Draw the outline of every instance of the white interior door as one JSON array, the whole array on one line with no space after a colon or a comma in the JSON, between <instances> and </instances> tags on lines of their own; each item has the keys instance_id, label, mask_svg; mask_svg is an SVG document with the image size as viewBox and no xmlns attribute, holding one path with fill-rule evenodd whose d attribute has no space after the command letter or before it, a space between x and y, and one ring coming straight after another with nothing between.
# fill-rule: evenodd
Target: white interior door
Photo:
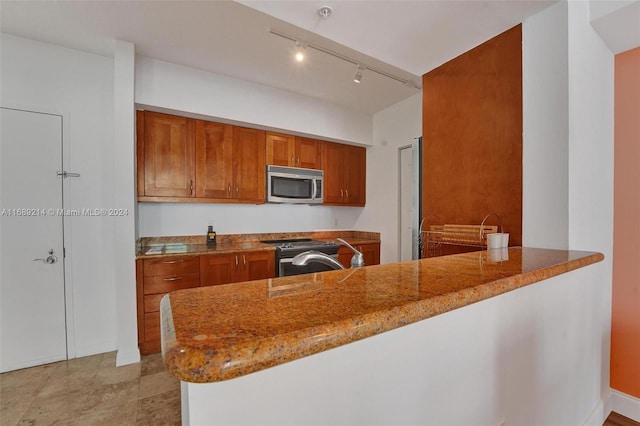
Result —
<instances>
[{"instance_id":1,"label":"white interior door","mask_svg":"<svg viewBox=\"0 0 640 426\"><path fill-rule=\"evenodd\" d=\"M2 212L0 227L0 372L67 359L63 246L62 181L56 174L58 170L62 170L62 116L1 108L0 171L0 208Z\"/></svg>"}]
</instances>

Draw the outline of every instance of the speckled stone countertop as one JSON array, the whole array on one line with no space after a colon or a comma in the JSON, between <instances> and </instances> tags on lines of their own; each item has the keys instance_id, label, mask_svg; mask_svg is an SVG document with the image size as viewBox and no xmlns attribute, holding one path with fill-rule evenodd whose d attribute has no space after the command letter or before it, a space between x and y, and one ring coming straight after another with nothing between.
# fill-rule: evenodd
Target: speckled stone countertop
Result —
<instances>
[{"instance_id":1,"label":"speckled stone countertop","mask_svg":"<svg viewBox=\"0 0 640 426\"><path fill-rule=\"evenodd\" d=\"M329 231L298 232L286 233L236 234L217 235L217 245L206 245L206 236L142 237L136 244L136 259L155 258L170 255L182 255L221 254L242 251L274 251L275 247L260 242L268 240L293 239L307 238L330 241L340 237L353 245L380 243L380 233L346 230L333 230Z\"/></svg>"},{"instance_id":2,"label":"speckled stone countertop","mask_svg":"<svg viewBox=\"0 0 640 426\"><path fill-rule=\"evenodd\" d=\"M498 257L494 251L483 251L354 269L183 290L168 294L161 301L161 321L164 361L171 374L184 381L200 383L220 381L234 378L356 341L480 301L603 260L602 253L528 248L502 249Z\"/></svg>"}]
</instances>

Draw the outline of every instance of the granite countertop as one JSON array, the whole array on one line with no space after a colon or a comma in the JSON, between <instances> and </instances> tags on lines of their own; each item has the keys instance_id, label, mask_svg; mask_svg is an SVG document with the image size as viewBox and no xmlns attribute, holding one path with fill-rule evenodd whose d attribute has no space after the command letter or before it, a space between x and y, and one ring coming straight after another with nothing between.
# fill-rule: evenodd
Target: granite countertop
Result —
<instances>
[{"instance_id":1,"label":"granite countertop","mask_svg":"<svg viewBox=\"0 0 640 426\"><path fill-rule=\"evenodd\" d=\"M171 374L184 381L200 383L226 380L264 369L381 333L449 311L603 260L603 254L590 252L525 248L503 249L499 262L489 260L491 252L484 251L353 269L183 290L167 294L161 303L164 362Z\"/></svg>"},{"instance_id":2,"label":"granite countertop","mask_svg":"<svg viewBox=\"0 0 640 426\"><path fill-rule=\"evenodd\" d=\"M136 244L136 259L151 259L165 256L215 254L236 253L240 251L275 251L275 247L261 242L267 240L290 239L311 238L326 241L335 241L339 236L354 245L380 243L380 233L346 230L344 231L326 231L258 234L229 234L217 236L217 245L206 245L206 236L143 237Z\"/></svg>"}]
</instances>

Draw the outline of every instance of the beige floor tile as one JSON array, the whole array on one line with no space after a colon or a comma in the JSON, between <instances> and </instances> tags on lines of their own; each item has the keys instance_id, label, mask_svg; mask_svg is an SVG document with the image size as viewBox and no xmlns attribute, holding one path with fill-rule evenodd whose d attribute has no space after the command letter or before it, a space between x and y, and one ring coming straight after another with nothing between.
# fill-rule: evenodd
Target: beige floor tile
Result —
<instances>
[{"instance_id":1,"label":"beige floor tile","mask_svg":"<svg viewBox=\"0 0 640 426\"><path fill-rule=\"evenodd\" d=\"M2 401L1 403L2 407L0 411L0 423L2 426L17 425L20 420L27 411L35 398L24 398L11 401L5 401L5 395L2 395Z\"/></svg>"},{"instance_id":2,"label":"beige floor tile","mask_svg":"<svg viewBox=\"0 0 640 426\"><path fill-rule=\"evenodd\" d=\"M105 353L102 361L99 368L114 367L116 366L117 351L115 351L111 352Z\"/></svg>"},{"instance_id":3,"label":"beige floor tile","mask_svg":"<svg viewBox=\"0 0 640 426\"><path fill-rule=\"evenodd\" d=\"M134 399L119 405L108 405L94 408L88 411L84 411L78 419L77 426L104 425L133 426L136 424L136 416L138 401Z\"/></svg>"},{"instance_id":4,"label":"beige floor tile","mask_svg":"<svg viewBox=\"0 0 640 426\"><path fill-rule=\"evenodd\" d=\"M30 386L35 387L42 386L46 383L48 379L58 367L60 363L53 363L4 373L0 375L0 392L7 390L13 390L17 387Z\"/></svg>"},{"instance_id":5,"label":"beige floor tile","mask_svg":"<svg viewBox=\"0 0 640 426\"><path fill-rule=\"evenodd\" d=\"M139 380L134 380L126 382L121 382L101 385L93 388L87 397L83 408L83 412L99 409L106 407L112 407L126 404L128 402L138 399L139 393Z\"/></svg>"},{"instance_id":6,"label":"beige floor tile","mask_svg":"<svg viewBox=\"0 0 640 426\"><path fill-rule=\"evenodd\" d=\"M149 397L139 399L137 413L136 425L142 426L181 425L180 396L180 391L171 391Z\"/></svg>"},{"instance_id":7,"label":"beige floor tile","mask_svg":"<svg viewBox=\"0 0 640 426\"><path fill-rule=\"evenodd\" d=\"M140 382L140 389L139 398L144 398L155 395L171 391L180 391L180 384L179 380L170 375L167 371L162 371L154 374L141 377Z\"/></svg>"},{"instance_id":8,"label":"beige floor tile","mask_svg":"<svg viewBox=\"0 0 640 426\"><path fill-rule=\"evenodd\" d=\"M21 420L19 424L32 425L67 424L74 424L81 413L88 393L84 390L79 390L68 393L64 395L52 397L37 397L33 402Z\"/></svg>"},{"instance_id":9,"label":"beige floor tile","mask_svg":"<svg viewBox=\"0 0 640 426\"><path fill-rule=\"evenodd\" d=\"M140 377L141 367L140 363L136 363L114 368L103 368L98 370L96 375L95 382L96 386L99 386L109 384L115 384L124 382L128 382L132 380L138 380Z\"/></svg>"},{"instance_id":10,"label":"beige floor tile","mask_svg":"<svg viewBox=\"0 0 640 426\"><path fill-rule=\"evenodd\" d=\"M162 371L166 371L166 367L160 353L156 353L158 354L153 354L142 357L141 364L141 376L145 376L158 373Z\"/></svg>"}]
</instances>

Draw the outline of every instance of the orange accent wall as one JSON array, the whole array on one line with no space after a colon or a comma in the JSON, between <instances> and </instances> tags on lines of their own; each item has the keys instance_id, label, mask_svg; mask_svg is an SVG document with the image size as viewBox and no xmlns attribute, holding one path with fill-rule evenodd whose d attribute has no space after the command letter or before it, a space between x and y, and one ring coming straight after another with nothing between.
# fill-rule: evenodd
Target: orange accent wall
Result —
<instances>
[{"instance_id":1,"label":"orange accent wall","mask_svg":"<svg viewBox=\"0 0 640 426\"><path fill-rule=\"evenodd\" d=\"M521 245L522 223L522 136L523 129L522 108L522 25L518 25L423 75L423 212L426 227L437 224L480 224L486 214L495 213L501 217L504 230L510 234L509 243L513 246ZM496 220L492 218L485 224L496 225Z\"/></svg>"},{"instance_id":2,"label":"orange accent wall","mask_svg":"<svg viewBox=\"0 0 640 426\"><path fill-rule=\"evenodd\" d=\"M612 388L629 395L640 398L640 47L615 55L615 92L614 183L614 227L613 276L610 384Z\"/></svg>"}]
</instances>

